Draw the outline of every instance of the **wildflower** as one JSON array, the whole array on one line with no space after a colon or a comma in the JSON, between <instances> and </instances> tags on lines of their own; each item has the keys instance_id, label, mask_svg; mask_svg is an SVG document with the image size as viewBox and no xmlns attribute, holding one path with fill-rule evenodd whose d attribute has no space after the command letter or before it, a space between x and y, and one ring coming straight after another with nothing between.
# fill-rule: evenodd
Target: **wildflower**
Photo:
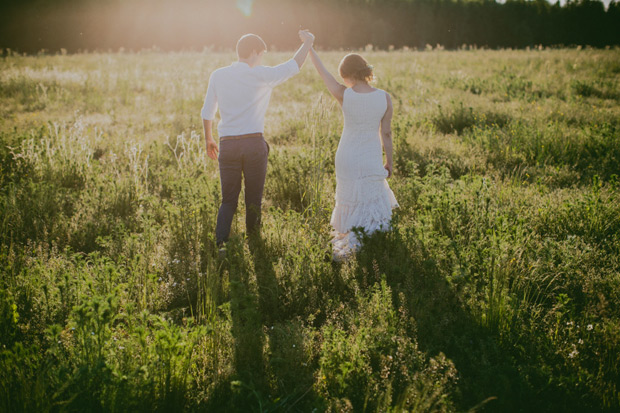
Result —
<instances>
[{"instance_id":1,"label":"wildflower","mask_svg":"<svg viewBox=\"0 0 620 413\"><path fill-rule=\"evenodd\" d=\"M578 350L575 349L569 353L568 357L572 359L573 358L574 358L579 354Z\"/></svg>"},{"instance_id":2,"label":"wildflower","mask_svg":"<svg viewBox=\"0 0 620 413\"><path fill-rule=\"evenodd\" d=\"M587 326L587 330L589 331L593 330L593 326L592 324L588 324Z\"/></svg>"},{"instance_id":3,"label":"wildflower","mask_svg":"<svg viewBox=\"0 0 620 413\"><path fill-rule=\"evenodd\" d=\"M581 339L579 339L578 341L578 345L579 343L580 345L584 343L585 342Z\"/></svg>"}]
</instances>

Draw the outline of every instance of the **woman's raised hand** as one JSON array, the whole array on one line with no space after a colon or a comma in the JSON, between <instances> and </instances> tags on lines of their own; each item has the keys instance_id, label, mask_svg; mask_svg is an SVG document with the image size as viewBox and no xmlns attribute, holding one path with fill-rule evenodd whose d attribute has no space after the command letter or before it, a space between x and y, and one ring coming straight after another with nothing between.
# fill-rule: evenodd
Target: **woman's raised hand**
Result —
<instances>
[{"instance_id":1,"label":"woman's raised hand","mask_svg":"<svg viewBox=\"0 0 620 413\"><path fill-rule=\"evenodd\" d=\"M308 43L313 44L315 37L309 30L299 30L299 34L300 40L304 43Z\"/></svg>"}]
</instances>

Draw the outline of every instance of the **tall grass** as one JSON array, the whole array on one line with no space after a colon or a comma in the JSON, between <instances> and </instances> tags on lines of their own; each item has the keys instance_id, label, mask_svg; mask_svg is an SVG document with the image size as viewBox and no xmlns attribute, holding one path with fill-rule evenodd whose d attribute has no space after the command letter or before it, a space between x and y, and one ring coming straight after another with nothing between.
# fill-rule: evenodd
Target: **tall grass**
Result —
<instances>
[{"instance_id":1,"label":"tall grass","mask_svg":"<svg viewBox=\"0 0 620 413\"><path fill-rule=\"evenodd\" d=\"M391 93L394 104L395 175L389 182L399 201L390 232L364 235L360 253L345 263L331 263L329 216L334 203L334 157L342 125L341 112L310 67L274 91L265 130L271 146L260 237L245 236L243 202L235 216L226 259L218 259L213 230L221 196L216 163L206 158L199 111L209 72L235 59L233 53L96 53L70 56L4 57L0 69L0 411L613 411L619 408L618 390L620 342L620 214L617 86L619 51L565 50L536 51L366 52L377 72L377 86ZM335 70L342 53L323 53L327 66ZM264 56L270 65L291 56L278 52Z\"/></svg>"}]
</instances>

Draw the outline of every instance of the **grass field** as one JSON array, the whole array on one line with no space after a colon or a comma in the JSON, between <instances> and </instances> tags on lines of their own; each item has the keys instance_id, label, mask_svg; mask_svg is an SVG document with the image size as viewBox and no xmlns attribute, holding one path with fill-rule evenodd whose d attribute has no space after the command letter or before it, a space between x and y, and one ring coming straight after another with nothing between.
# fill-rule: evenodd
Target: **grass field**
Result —
<instances>
[{"instance_id":1,"label":"grass field","mask_svg":"<svg viewBox=\"0 0 620 413\"><path fill-rule=\"evenodd\" d=\"M308 61L300 74L274 90L266 122L266 136L271 145L261 239L245 239L243 202L236 216L227 261L218 262L213 230L220 197L217 164L206 157L199 113L211 70L234 61L234 54L155 52L32 56L6 55L0 59L0 411L303 411L618 411L620 402L620 49L611 50L451 51L369 51L363 54L375 67L378 87L392 93L394 108L395 175L389 182L401 206L395 213L392 231L367 237L359 256L342 265L330 262L329 225L335 182L333 163L343 117ZM343 52L327 52L320 54L334 72ZM288 59L291 53L269 52L263 62L273 65Z\"/></svg>"}]
</instances>

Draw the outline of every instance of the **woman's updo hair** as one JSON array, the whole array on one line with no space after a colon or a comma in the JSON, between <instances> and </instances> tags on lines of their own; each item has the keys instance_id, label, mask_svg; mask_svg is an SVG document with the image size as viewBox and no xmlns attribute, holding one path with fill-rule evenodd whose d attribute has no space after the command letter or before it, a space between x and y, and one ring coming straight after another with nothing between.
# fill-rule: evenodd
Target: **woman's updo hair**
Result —
<instances>
[{"instance_id":1,"label":"woman's updo hair","mask_svg":"<svg viewBox=\"0 0 620 413\"><path fill-rule=\"evenodd\" d=\"M342 60L339 66L340 77L354 79L360 81L370 82L374 79L373 68L363 57L358 54L352 53L345 56Z\"/></svg>"}]
</instances>

